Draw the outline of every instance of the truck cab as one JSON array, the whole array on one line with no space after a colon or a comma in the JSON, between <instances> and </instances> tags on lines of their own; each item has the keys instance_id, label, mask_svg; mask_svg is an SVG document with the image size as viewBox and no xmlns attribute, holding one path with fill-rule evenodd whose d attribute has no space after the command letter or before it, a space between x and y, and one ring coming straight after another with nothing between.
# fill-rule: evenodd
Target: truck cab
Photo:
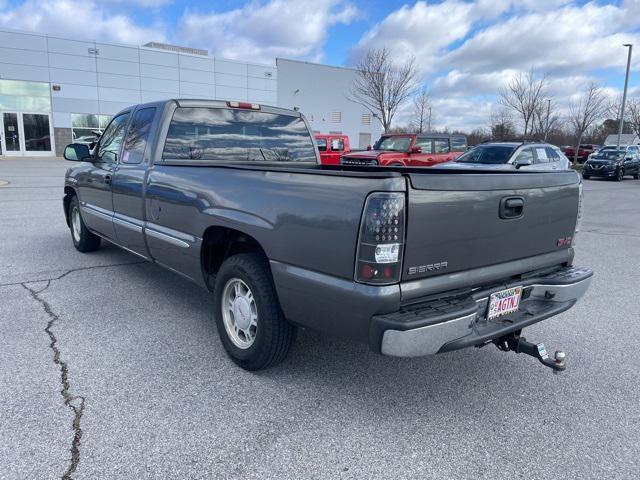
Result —
<instances>
[{"instance_id":1,"label":"truck cab","mask_svg":"<svg viewBox=\"0 0 640 480\"><path fill-rule=\"evenodd\" d=\"M439 134L433 133L421 133L419 134L384 134L374 145L372 149L365 152L356 152L343 156L342 163L346 165L370 165L427 167L454 160L467 149L466 137L462 135Z\"/></svg>"},{"instance_id":2,"label":"truck cab","mask_svg":"<svg viewBox=\"0 0 640 480\"><path fill-rule=\"evenodd\" d=\"M341 156L351 151L350 147L349 138L347 135L339 134L315 134L314 137L319 153L320 153L321 163L325 165L339 165Z\"/></svg>"}]
</instances>

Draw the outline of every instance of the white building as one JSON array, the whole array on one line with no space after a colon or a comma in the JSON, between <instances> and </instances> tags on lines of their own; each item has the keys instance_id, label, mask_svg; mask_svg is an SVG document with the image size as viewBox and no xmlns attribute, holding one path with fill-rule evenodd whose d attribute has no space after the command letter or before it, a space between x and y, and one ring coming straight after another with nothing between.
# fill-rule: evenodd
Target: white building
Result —
<instances>
[{"instance_id":1,"label":"white building","mask_svg":"<svg viewBox=\"0 0 640 480\"><path fill-rule=\"evenodd\" d=\"M150 43L143 46L122 45L70 39L27 32L0 29L0 155L59 155L66 144L80 138L92 135L90 131L103 128L113 114L132 104L170 98L196 98L244 101L288 107L297 107L308 117L314 130L322 133L339 132L350 135L352 146L366 146L381 133L379 123L360 106L347 101L345 97L355 72L349 69L278 59L276 65L262 65L210 57L205 50Z\"/></svg>"}]
</instances>

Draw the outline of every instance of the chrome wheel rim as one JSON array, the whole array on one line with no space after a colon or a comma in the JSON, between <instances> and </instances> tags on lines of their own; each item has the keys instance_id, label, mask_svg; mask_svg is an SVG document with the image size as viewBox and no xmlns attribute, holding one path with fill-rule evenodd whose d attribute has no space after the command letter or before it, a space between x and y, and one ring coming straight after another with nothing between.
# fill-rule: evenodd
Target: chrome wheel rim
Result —
<instances>
[{"instance_id":1,"label":"chrome wheel rim","mask_svg":"<svg viewBox=\"0 0 640 480\"><path fill-rule=\"evenodd\" d=\"M74 206L72 210L71 215L72 234L75 241L78 242L80 241L81 233L81 222L79 210L77 206Z\"/></svg>"},{"instance_id":2,"label":"chrome wheel rim","mask_svg":"<svg viewBox=\"0 0 640 480\"><path fill-rule=\"evenodd\" d=\"M251 290L244 281L238 278L233 278L228 280L223 290L222 297L222 311L223 323L227 334L235 346L241 349L249 349L253 344L256 337L258 322L257 306L253 294Z\"/></svg>"}]
</instances>

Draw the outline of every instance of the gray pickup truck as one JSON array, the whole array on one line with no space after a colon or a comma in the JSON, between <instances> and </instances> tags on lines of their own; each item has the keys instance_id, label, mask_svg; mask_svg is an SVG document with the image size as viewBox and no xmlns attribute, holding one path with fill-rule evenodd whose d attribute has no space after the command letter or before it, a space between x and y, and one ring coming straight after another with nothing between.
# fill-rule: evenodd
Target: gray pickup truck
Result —
<instances>
[{"instance_id":1,"label":"gray pickup truck","mask_svg":"<svg viewBox=\"0 0 640 480\"><path fill-rule=\"evenodd\" d=\"M283 361L289 350L297 327L311 328L337 337L367 343L373 351L393 356L420 356L493 343L499 348L529 354L556 371L566 367L562 351L551 357L542 344L529 343L520 335L523 328L570 309L588 288L593 271L572 265L574 239L579 226L582 190L579 176L574 172L509 172L399 167L322 165L308 125L300 112L248 103L195 100L172 100L135 106L116 114L91 155L86 145L72 144L65 148L65 159L81 162L66 172L63 207L75 248L82 252L97 250L102 239L184 276L213 293L214 314L222 344L232 359L244 369L257 370Z\"/></svg>"}]
</instances>

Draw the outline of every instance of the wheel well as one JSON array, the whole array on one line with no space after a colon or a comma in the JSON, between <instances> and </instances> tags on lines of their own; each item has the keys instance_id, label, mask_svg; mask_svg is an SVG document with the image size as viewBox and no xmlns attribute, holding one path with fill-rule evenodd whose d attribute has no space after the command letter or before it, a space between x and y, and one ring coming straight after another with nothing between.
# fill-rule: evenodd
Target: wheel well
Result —
<instances>
[{"instance_id":1,"label":"wheel well","mask_svg":"<svg viewBox=\"0 0 640 480\"><path fill-rule=\"evenodd\" d=\"M204 232L201 253L201 265L205 281L210 288L213 288L213 280L225 259L239 253L247 253L251 252L261 254L266 259L268 258L262 246L252 237L240 231L234 229L223 227L210 227Z\"/></svg>"},{"instance_id":2,"label":"wheel well","mask_svg":"<svg viewBox=\"0 0 640 480\"><path fill-rule=\"evenodd\" d=\"M69 208L71 200L76 194L75 190L71 187L65 186L64 189L64 194L63 203L65 218L67 225L70 226L69 212Z\"/></svg>"}]
</instances>

